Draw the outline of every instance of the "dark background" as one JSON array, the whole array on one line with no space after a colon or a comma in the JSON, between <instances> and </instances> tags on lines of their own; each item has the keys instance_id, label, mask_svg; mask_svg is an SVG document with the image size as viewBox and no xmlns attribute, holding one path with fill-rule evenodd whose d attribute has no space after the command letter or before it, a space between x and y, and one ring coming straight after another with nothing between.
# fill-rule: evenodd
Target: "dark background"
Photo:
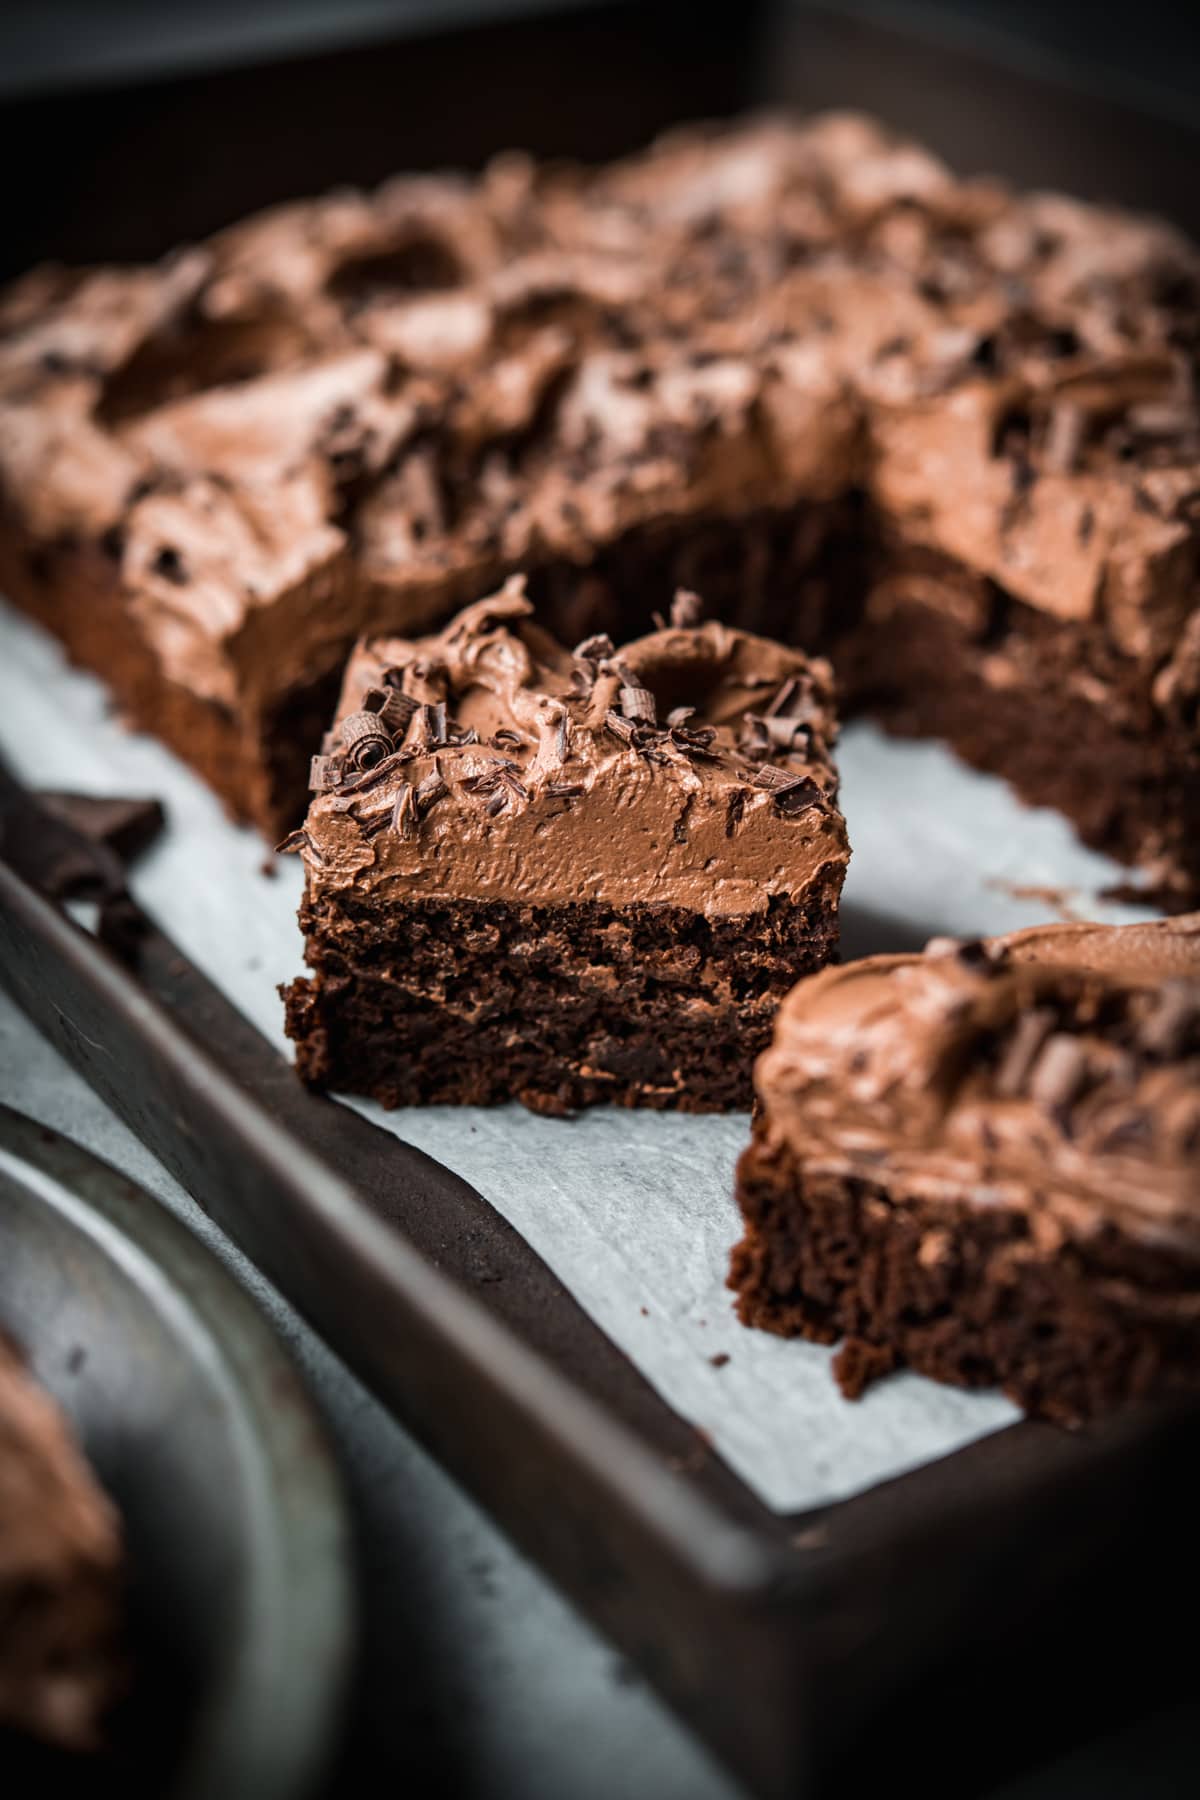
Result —
<instances>
[{"instance_id":1,"label":"dark background","mask_svg":"<svg viewBox=\"0 0 1200 1800\"><path fill-rule=\"evenodd\" d=\"M505 144L596 159L634 146L678 118L726 113L764 102L863 106L924 138L964 170L984 170L1167 212L1200 234L1200 34L1195 6L1156 0L1110 9L1075 0L937 0L808 5L782 0L651 0L613 5L587 0L200 0L10 0L0 6L0 141L7 183L0 274L12 274L45 257L74 261L147 258L261 205L343 182L372 183L397 168L476 163Z\"/></svg>"}]
</instances>

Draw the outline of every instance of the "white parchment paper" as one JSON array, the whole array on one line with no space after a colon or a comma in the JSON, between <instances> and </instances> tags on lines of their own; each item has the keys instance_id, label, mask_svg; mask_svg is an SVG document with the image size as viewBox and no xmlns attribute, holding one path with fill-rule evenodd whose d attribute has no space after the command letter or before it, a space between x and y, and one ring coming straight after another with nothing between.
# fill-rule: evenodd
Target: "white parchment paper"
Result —
<instances>
[{"instance_id":1,"label":"white parchment paper","mask_svg":"<svg viewBox=\"0 0 1200 1800\"><path fill-rule=\"evenodd\" d=\"M745 1331L735 1321L723 1279L739 1223L732 1197L732 1165L747 1136L747 1116L696 1118L603 1109L566 1122L535 1117L521 1109L409 1109L389 1114L364 1103L371 1117L464 1175L515 1226L674 1408L709 1435L717 1450L772 1508L790 1512L849 1495L1006 1425L1017 1415L999 1395L957 1393L908 1374L887 1380L853 1406L840 1399L829 1372L830 1350ZM137 894L173 938L271 1040L284 1046L276 986L301 970L302 946L295 919L302 872L296 859L266 858L258 836L230 825L211 793L160 745L122 729L97 682L66 667L57 645L17 614L0 609L0 754L30 784L96 793L155 794L168 807L168 832L139 867ZM838 762L854 854L842 912L845 955L918 946L934 933L970 935L1007 930L1055 915L1059 896L1084 915L1118 922L1148 915L1098 898L1123 872L1080 847L1056 814L1024 808L1000 782L969 772L939 746L893 743L870 726L855 725L844 736Z\"/></svg>"}]
</instances>

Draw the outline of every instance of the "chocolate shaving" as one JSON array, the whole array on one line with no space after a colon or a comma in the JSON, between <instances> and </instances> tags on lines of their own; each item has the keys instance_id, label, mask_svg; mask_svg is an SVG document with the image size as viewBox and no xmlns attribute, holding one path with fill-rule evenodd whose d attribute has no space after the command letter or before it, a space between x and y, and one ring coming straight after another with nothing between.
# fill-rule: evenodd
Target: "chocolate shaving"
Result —
<instances>
[{"instance_id":1,"label":"chocolate shaving","mask_svg":"<svg viewBox=\"0 0 1200 1800\"><path fill-rule=\"evenodd\" d=\"M376 713L381 713L388 702L389 695L387 690L379 687L372 686L367 688L361 696L360 705L362 709Z\"/></svg>"},{"instance_id":2,"label":"chocolate shaving","mask_svg":"<svg viewBox=\"0 0 1200 1800\"><path fill-rule=\"evenodd\" d=\"M1022 1092L1035 1062L1055 1025L1055 1015L1049 1008L1039 1008L1022 1015L1000 1061L995 1078L995 1091L1000 1098L1014 1098Z\"/></svg>"},{"instance_id":3,"label":"chocolate shaving","mask_svg":"<svg viewBox=\"0 0 1200 1800\"><path fill-rule=\"evenodd\" d=\"M688 719L695 715L696 708L689 706L678 706L670 711L667 716L666 723L669 728L679 727L685 725Z\"/></svg>"},{"instance_id":4,"label":"chocolate shaving","mask_svg":"<svg viewBox=\"0 0 1200 1800\"><path fill-rule=\"evenodd\" d=\"M743 716L743 728L739 735L738 746L742 754L750 761L759 761L767 755L770 745L764 720L759 715L748 713Z\"/></svg>"},{"instance_id":5,"label":"chocolate shaving","mask_svg":"<svg viewBox=\"0 0 1200 1800\"><path fill-rule=\"evenodd\" d=\"M347 716L341 723L341 735L347 759L354 770L359 773L372 769L389 754L392 748L391 735L374 712L360 711Z\"/></svg>"},{"instance_id":6,"label":"chocolate shaving","mask_svg":"<svg viewBox=\"0 0 1200 1800\"><path fill-rule=\"evenodd\" d=\"M802 777L791 787L773 792L773 800L778 812L787 817L794 817L823 803L824 795L817 783L809 777Z\"/></svg>"},{"instance_id":7,"label":"chocolate shaving","mask_svg":"<svg viewBox=\"0 0 1200 1800\"><path fill-rule=\"evenodd\" d=\"M397 738L403 737L411 720L418 709L418 703L410 696L393 688L387 690L384 702L377 710L382 721Z\"/></svg>"},{"instance_id":8,"label":"chocolate shaving","mask_svg":"<svg viewBox=\"0 0 1200 1800\"><path fill-rule=\"evenodd\" d=\"M634 722L610 709L605 715L605 722L609 730L626 745L632 744L636 729Z\"/></svg>"},{"instance_id":9,"label":"chocolate shaving","mask_svg":"<svg viewBox=\"0 0 1200 1800\"><path fill-rule=\"evenodd\" d=\"M811 790L811 796L804 804L815 804L822 798L821 790L811 777L780 768L776 765L768 763L757 770L752 785L769 791L778 797L802 790Z\"/></svg>"},{"instance_id":10,"label":"chocolate shaving","mask_svg":"<svg viewBox=\"0 0 1200 1800\"><path fill-rule=\"evenodd\" d=\"M1063 399L1053 407L1047 424L1043 454L1046 467L1053 473L1067 474L1075 470L1083 445L1086 428L1086 418L1082 409L1073 402Z\"/></svg>"},{"instance_id":11,"label":"chocolate shaving","mask_svg":"<svg viewBox=\"0 0 1200 1800\"><path fill-rule=\"evenodd\" d=\"M399 785L391 812L390 827L400 838L406 840L414 838L417 834L419 821L414 790L409 782L403 781Z\"/></svg>"},{"instance_id":12,"label":"chocolate shaving","mask_svg":"<svg viewBox=\"0 0 1200 1800\"><path fill-rule=\"evenodd\" d=\"M564 764L569 760L570 750L570 727L567 714L565 710L558 717L556 746L559 762Z\"/></svg>"},{"instance_id":13,"label":"chocolate shaving","mask_svg":"<svg viewBox=\"0 0 1200 1800\"><path fill-rule=\"evenodd\" d=\"M728 839L733 837L742 819L746 805L748 790L738 787L730 793L727 805L725 828L725 835Z\"/></svg>"},{"instance_id":14,"label":"chocolate shaving","mask_svg":"<svg viewBox=\"0 0 1200 1800\"><path fill-rule=\"evenodd\" d=\"M417 746L393 752L362 773L344 778L340 784L341 796L357 797L375 788L389 777L395 769L413 760L419 752Z\"/></svg>"},{"instance_id":15,"label":"chocolate shaving","mask_svg":"<svg viewBox=\"0 0 1200 1800\"><path fill-rule=\"evenodd\" d=\"M692 629L699 626L703 617L703 604L698 594L682 588L676 592L670 607L670 625L676 629Z\"/></svg>"},{"instance_id":16,"label":"chocolate shaving","mask_svg":"<svg viewBox=\"0 0 1200 1800\"><path fill-rule=\"evenodd\" d=\"M344 766L340 757L325 755L316 755L311 758L309 786L312 791L319 793L327 792L339 786Z\"/></svg>"},{"instance_id":17,"label":"chocolate shaving","mask_svg":"<svg viewBox=\"0 0 1200 1800\"><path fill-rule=\"evenodd\" d=\"M523 799L529 799L529 793L527 788L511 765L505 765L499 776L500 781L510 792Z\"/></svg>"},{"instance_id":18,"label":"chocolate shaving","mask_svg":"<svg viewBox=\"0 0 1200 1800\"><path fill-rule=\"evenodd\" d=\"M504 808L507 802L508 796L504 791L497 791L484 809L488 817L494 817Z\"/></svg>"},{"instance_id":19,"label":"chocolate shaving","mask_svg":"<svg viewBox=\"0 0 1200 1800\"><path fill-rule=\"evenodd\" d=\"M626 718L639 723L651 725L656 723L656 704L653 694L645 687L625 685L619 691L619 698L622 712Z\"/></svg>"},{"instance_id":20,"label":"chocolate shaving","mask_svg":"<svg viewBox=\"0 0 1200 1800\"><path fill-rule=\"evenodd\" d=\"M1183 1051L1190 1035L1200 1027L1200 992L1194 983L1176 979L1166 981L1157 996L1153 1010L1142 1023L1138 1035L1139 1046L1150 1055L1167 1059L1179 1056Z\"/></svg>"},{"instance_id":21,"label":"chocolate shaving","mask_svg":"<svg viewBox=\"0 0 1200 1800\"><path fill-rule=\"evenodd\" d=\"M313 847L311 839L307 831L303 827L292 831L279 843L275 847L276 854L293 854L307 848L311 851Z\"/></svg>"},{"instance_id":22,"label":"chocolate shaving","mask_svg":"<svg viewBox=\"0 0 1200 1800\"><path fill-rule=\"evenodd\" d=\"M447 742L447 712L445 702L438 702L433 704L425 704L420 707L422 733L429 744L440 746Z\"/></svg>"},{"instance_id":23,"label":"chocolate shaving","mask_svg":"<svg viewBox=\"0 0 1200 1800\"><path fill-rule=\"evenodd\" d=\"M523 742L520 734L509 728L503 727L496 730L493 735L491 741L496 748L520 748Z\"/></svg>"},{"instance_id":24,"label":"chocolate shaving","mask_svg":"<svg viewBox=\"0 0 1200 1800\"><path fill-rule=\"evenodd\" d=\"M669 733L671 742L690 757L703 760L721 761L720 755L711 748L717 736L716 728L704 727L693 730L681 727L673 727Z\"/></svg>"},{"instance_id":25,"label":"chocolate shaving","mask_svg":"<svg viewBox=\"0 0 1200 1800\"><path fill-rule=\"evenodd\" d=\"M773 747L788 749L797 748L797 740L801 738L806 747L811 735L810 728L804 721L780 715L769 715L762 721L768 741Z\"/></svg>"},{"instance_id":26,"label":"chocolate shaving","mask_svg":"<svg viewBox=\"0 0 1200 1800\"><path fill-rule=\"evenodd\" d=\"M580 642L573 651L574 657L583 661L598 663L612 658L614 654L614 646L610 637L606 634L597 634Z\"/></svg>"},{"instance_id":27,"label":"chocolate shaving","mask_svg":"<svg viewBox=\"0 0 1200 1800\"><path fill-rule=\"evenodd\" d=\"M548 783L544 791L548 797L563 799L576 798L584 793L584 786L580 783Z\"/></svg>"},{"instance_id":28,"label":"chocolate shaving","mask_svg":"<svg viewBox=\"0 0 1200 1800\"><path fill-rule=\"evenodd\" d=\"M1049 1037L1034 1064L1029 1079L1029 1094L1035 1103L1064 1122L1067 1110L1078 1095L1087 1075L1086 1057L1075 1037L1065 1033L1060 1033Z\"/></svg>"},{"instance_id":29,"label":"chocolate shaving","mask_svg":"<svg viewBox=\"0 0 1200 1800\"><path fill-rule=\"evenodd\" d=\"M1196 427L1197 421L1195 412L1185 406L1168 402L1147 402L1132 406L1126 415L1127 421L1134 430L1144 437L1167 439L1184 436Z\"/></svg>"},{"instance_id":30,"label":"chocolate shaving","mask_svg":"<svg viewBox=\"0 0 1200 1800\"><path fill-rule=\"evenodd\" d=\"M435 804L449 793L449 787L439 770L425 776L417 785L415 791L415 800L419 816L423 817Z\"/></svg>"},{"instance_id":31,"label":"chocolate shaving","mask_svg":"<svg viewBox=\"0 0 1200 1800\"><path fill-rule=\"evenodd\" d=\"M791 704L800 692L800 684L794 676L784 682L765 710L764 716L767 720L786 713Z\"/></svg>"}]
</instances>

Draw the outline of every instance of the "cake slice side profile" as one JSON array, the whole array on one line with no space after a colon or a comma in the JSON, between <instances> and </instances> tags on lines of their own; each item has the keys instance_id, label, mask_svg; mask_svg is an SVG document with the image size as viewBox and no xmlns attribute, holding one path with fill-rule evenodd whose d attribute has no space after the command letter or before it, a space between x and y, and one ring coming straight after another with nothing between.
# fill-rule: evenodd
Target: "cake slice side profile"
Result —
<instances>
[{"instance_id":1,"label":"cake slice side profile","mask_svg":"<svg viewBox=\"0 0 1200 1800\"><path fill-rule=\"evenodd\" d=\"M759 1108L736 1180L746 1233L734 1252L730 1277L743 1323L824 1343L842 1342L834 1372L850 1397L902 1365L958 1386L997 1386L1028 1411L1069 1425L1154 1391L1200 1380L1200 914L1143 926L1048 926L977 944L935 941L924 956L876 957L825 972L798 985L781 1008L772 1045L755 1070Z\"/></svg>"},{"instance_id":2,"label":"cake slice side profile","mask_svg":"<svg viewBox=\"0 0 1200 1800\"><path fill-rule=\"evenodd\" d=\"M304 826L289 842L306 863L302 919L312 976L287 989L287 1023L302 1076L319 1085L372 1095L386 1104L521 1102L555 1114L598 1102L708 1110L749 1104L752 1057L766 1044L775 1005L800 974L823 965L836 947L838 898L849 854L830 754L836 733L827 665L718 623L696 624L693 597L677 598L672 625L619 649L597 636L568 652L535 623L519 577L498 595L465 610L437 637L364 643L350 662L338 722L313 770L317 790Z\"/></svg>"}]
</instances>

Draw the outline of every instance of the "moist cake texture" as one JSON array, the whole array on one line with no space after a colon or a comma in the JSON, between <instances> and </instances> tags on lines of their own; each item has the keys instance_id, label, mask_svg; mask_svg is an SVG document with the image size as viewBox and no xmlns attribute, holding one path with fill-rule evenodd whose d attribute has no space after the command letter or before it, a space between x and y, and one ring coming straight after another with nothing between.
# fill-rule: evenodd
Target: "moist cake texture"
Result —
<instances>
[{"instance_id":1,"label":"moist cake texture","mask_svg":"<svg viewBox=\"0 0 1200 1800\"><path fill-rule=\"evenodd\" d=\"M503 156L477 178L420 177L276 209L148 269L35 272L0 300L0 580L112 684L125 708L201 769L234 811L278 835L300 817L306 760L329 715L346 655L358 636L424 632L516 571L566 643L595 630L634 636L680 584L704 592L711 615L833 655L847 698L903 732L935 733L1071 817L1088 841L1142 867L1173 907L1200 895L1200 607L1196 604L1200 458L1193 384L1200 318L1198 253L1166 226L985 180L957 180L930 154L859 117L833 116L676 133L641 155L592 173Z\"/></svg>"},{"instance_id":2,"label":"moist cake texture","mask_svg":"<svg viewBox=\"0 0 1200 1800\"><path fill-rule=\"evenodd\" d=\"M0 1333L0 1736L13 1731L71 1750L88 1750L99 1744L104 1713L115 1697L121 1666L119 1639L122 1551L118 1519L83 1458L54 1400L28 1377L15 1351Z\"/></svg>"},{"instance_id":3,"label":"moist cake texture","mask_svg":"<svg viewBox=\"0 0 1200 1800\"><path fill-rule=\"evenodd\" d=\"M744 1323L825 1343L844 1340L834 1367L848 1396L900 1364L960 1386L998 1385L1028 1411L1070 1424L1152 1391L1200 1380L1200 914L1141 926L1048 926L976 944L935 940L923 956L879 956L824 972L798 985L780 1009L772 1046L756 1067L758 1109L736 1181L746 1234L734 1254L730 1279Z\"/></svg>"},{"instance_id":4,"label":"moist cake texture","mask_svg":"<svg viewBox=\"0 0 1200 1800\"><path fill-rule=\"evenodd\" d=\"M303 855L307 879L301 915L312 976L287 990L287 1018L301 1072L310 1082L373 1095L387 1105L518 1100L539 1111L562 1112L597 1101L700 1110L749 1104L751 1059L766 1042L775 1005L797 976L826 962L836 942L838 898L849 854L829 753L835 734L828 667L786 647L713 622L697 624L695 596L678 595L669 625L619 649L596 635L569 653L535 623L519 577L497 595L465 610L435 638L364 642L348 667L338 722L312 767L316 793L304 826L284 845Z\"/></svg>"}]
</instances>

